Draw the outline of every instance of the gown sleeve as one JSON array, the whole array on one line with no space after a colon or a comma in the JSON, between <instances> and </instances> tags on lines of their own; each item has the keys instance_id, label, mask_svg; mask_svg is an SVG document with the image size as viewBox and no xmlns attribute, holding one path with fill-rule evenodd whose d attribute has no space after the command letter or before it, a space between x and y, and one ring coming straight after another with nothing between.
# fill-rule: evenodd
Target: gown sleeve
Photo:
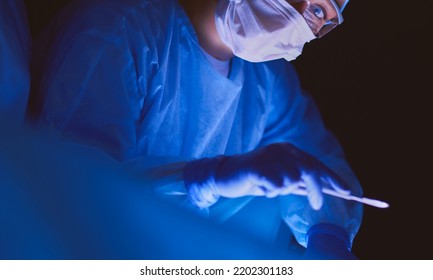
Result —
<instances>
[{"instance_id":1,"label":"gown sleeve","mask_svg":"<svg viewBox=\"0 0 433 280\"><path fill-rule=\"evenodd\" d=\"M99 9L99 16L109 19L107 25L104 19L82 16L83 20L69 24L65 27L50 30L55 36L44 35L45 40L52 39L49 43L41 42L41 45L49 46L47 53L41 56L46 58L35 71L43 71L35 102L38 112L36 121L39 127L53 131L66 141L80 146L90 154L107 161L115 161L146 178L147 187L154 187L157 193L165 194L174 199L187 203L186 191L183 182L183 166L186 159L179 157L144 156L139 146L138 126L142 117L142 109L148 87L147 83L151 80L156 62L155 51L155 43L150 36L146 36L133 24L128 24L128 18L120 18L115 27L111 26L119 19L113 9L108 9L105 14Z\"/></svg>"}]
</instances>

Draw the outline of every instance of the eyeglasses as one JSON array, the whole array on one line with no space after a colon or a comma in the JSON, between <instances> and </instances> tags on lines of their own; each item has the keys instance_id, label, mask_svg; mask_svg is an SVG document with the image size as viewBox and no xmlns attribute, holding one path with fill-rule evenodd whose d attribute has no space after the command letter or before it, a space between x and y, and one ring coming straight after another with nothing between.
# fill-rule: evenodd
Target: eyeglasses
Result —
<instances>
[{"instance_id":1,"label":"eyeglasses","mask_svg":"<svg viewBox=\"0 0 433 280\"><path fill-rule=\"evenodd\" d=\"M321 2L325 4L310 3L310 1L307 2L307 6L304 11L302 15L313 32L317 38L321 38L337 26L343 22L343 17L340 8L334 0L326 0ZM333 16L330 20L328 15Z\"/></svg>"}]
</instances>

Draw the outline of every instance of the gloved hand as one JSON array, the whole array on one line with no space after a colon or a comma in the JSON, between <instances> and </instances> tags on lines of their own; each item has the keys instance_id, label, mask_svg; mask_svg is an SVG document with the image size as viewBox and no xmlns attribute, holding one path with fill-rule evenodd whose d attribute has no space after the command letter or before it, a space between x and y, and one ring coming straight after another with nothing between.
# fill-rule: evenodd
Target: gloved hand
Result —
<instances>
[{"instance_id":1,"label":"gloved hand","mask_svg":"<svg viewBox=\"0 0 433 280\"><path fill-rule=\"evenodd\" d=\"M319 224L312 227L307 234L307 247L302 258L306 260L355 260L357 259L350 250L350 244L348 236L345 230L335 225L329 224Z\"/></svg>"},{"instance_id":2,"label":"gloved hand","mask_svg":"<svg viewBox=\"0 0 433 280\"><path fill-rule=\"evenodd\" d=\"M279 143L269 145L247 153L231 156L221 156L213 158L206 158L188 162L184 169L184 180L190 198L193 203L202 208L208 207L217 201L220 196L231 198L246 196L261 196L274 197L280 195L287 195L301 187L307 190L309 202L314 210L320 209L323 203L322 187L327 186L346 194L344 183L328 168L315 158L288 143Z\"/></svg>"}]
</instances>

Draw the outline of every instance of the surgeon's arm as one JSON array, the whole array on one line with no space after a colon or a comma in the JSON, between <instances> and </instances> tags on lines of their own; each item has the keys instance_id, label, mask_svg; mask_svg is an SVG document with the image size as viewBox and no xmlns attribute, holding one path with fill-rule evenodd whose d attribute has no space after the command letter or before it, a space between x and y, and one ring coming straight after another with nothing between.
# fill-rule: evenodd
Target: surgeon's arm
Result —
<instances>
[{"instance_id":1,"label":"surgeon's arm","mask_svg":"<svg viewBox=\"0 0 433 280\"><path fill-rule=\"evenodd\" d=\"M114 34L107 34L107 30L98 30L96 26L75 34L65 33L49 44L44 75L39 90L42 106L38 121L43 127L56 132L64 139L90 156L98 158L103 162L117 162L136 175L144 178L147 186L152 186L164 194L183 194L180 199L186 200L186 191L183 185L183 167L188 159L179 157L143 156L145 148L139 135L140 123L145 116L142 110L147 94L148 83L154 70L154 54L150 51L152 42L144 37L137 36L136 42L140 49L134 49L125 38L126 31L121 28L113 30ZM154 179L152 185L148 178Z\"/></svg>"},{"instance_id":2,"label":"surgeon's arm","mask_svg":"<svg viewBox=\"0 0 433 280\"><path fill-rule=\"evenodd\" d=\"M311 96L302 91L297 75L293 67L287 63L276 64L275 69L277 78L270 102L271 115L267 123L267 128L260 146L264 146L276 142L288 142L319 160L342 179L353 195L362 196L362 189L356 177L345 159L343 151L338 141L334 136L325 126L322 120L318 109ZM280 196L282 217L291 229L299 243L305 247L307 247L306 236L311 227L322 223L335 225L346 231L351 245L360 225L362 216L362 205L360 204L324 195L323 207L318 211L312 209L305 197L293 195ZM322 187L329 187L324 183Z\"/></svg>"}]
</instances>

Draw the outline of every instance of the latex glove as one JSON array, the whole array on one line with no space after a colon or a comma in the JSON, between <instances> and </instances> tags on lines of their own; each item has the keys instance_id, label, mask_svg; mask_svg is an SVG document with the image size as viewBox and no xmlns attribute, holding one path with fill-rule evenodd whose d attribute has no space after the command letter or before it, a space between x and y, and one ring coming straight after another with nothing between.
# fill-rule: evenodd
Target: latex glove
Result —
<instances>
[{"instance_id":1,"label":"latex glove","mask_svg":"<svg viewBox=\"0 0 433 280\"><path fill-rule=\"evenodd\" d=\"M208 207L217 201L220 196L230 198L246 196L263 196L272 197L289 194L300 187L305 187L307 191L309 202L313 209L320 209L323 203L323 197L321 189L324 185L346 194L350 193L344 190L344 184L339 177L314 157L300 150L289 143L277 143L243 154L231 156L221 156L213 158L206 158L188 162L184 169L184 180L191 201L199 207Z\"/></svg>"},{"instance_id":2,"label":"latex glove","mask_svg":"<svg viewBox=\"0 0 433 280\"><path fill-rule=\"evenodd\" d=\"M308 260L355 260L357 259L350 250L350 244L348 236L345 230L340 227L330 224L319 224L312 227L307 234L307 247L303 256L303 259Z\"/></svg>"}]
</instances>

